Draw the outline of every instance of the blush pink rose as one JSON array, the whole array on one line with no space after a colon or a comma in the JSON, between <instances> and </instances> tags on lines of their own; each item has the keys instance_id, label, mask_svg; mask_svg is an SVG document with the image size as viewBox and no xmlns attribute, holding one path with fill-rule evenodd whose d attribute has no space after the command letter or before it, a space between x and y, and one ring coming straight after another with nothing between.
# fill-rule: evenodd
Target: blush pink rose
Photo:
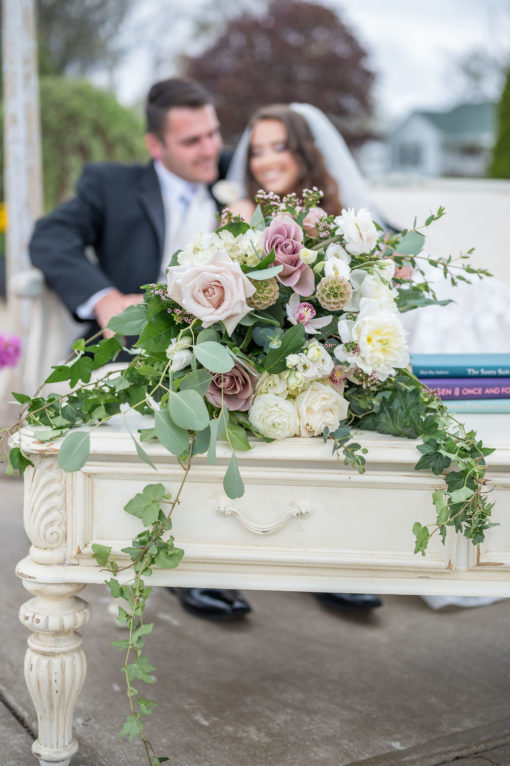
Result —
<instances>
[{"instance_id":1,"label":"blush pink rose","mask_svg":"<svg viewBox=\"0 0 510 766\"><path fill-rule=\"evenodd\" d=\"M253 368L247 369L238 362L236 362L233 368L229 372L221 374L214 374L212 381L205 395L210 403L219 408L224 404L228 410L237 411L246 411L250 408L254 396L255 386L258 376L256 372Z\"/></svg>"},{"instance_id":2,"label":"blush pink rose","mask_svg":"<svg viewBox=\"0 0 510 766\"><path fill-rule=\"evenodd\" d=\"M223 252L215 252L206 262L170 267L167 273L167 294L187 311L201 320L204 327L208 327L221 320L230 336L241 319L251 310L245 299L255 293L255 288L242 271L239 264L234 262Z\"/></svg>"},{"instance_id":3,"label":"blush pink rose","mask_svg":"<svg viewBox=\"0 0 510 766\"><path fill-rule=\"evenodd\" d=\"M305 217L303 221L303 226L308 236L317 236L317 224L320 219L325 217L326 213L321 208L315 207L309 210Z\"/></svg>"},{"instance_id":4,"label":"blush pink rose","mask_svg":"<svg viewBox=\"0 0 510 766\"><path fill-rule=\"evenodd\" d=\"M273 248L275 253L275 264L284 266L276 278L283 284L291 287L298 294L304 296L312 295L315 288L315 281L312 269L300 259L300 252L303 246L303 233L299 225L288 216L283 214L275 216L269 227L265 231L263 237L263 246L266 253L270 253Z\"/></svg>"}]
</instances>

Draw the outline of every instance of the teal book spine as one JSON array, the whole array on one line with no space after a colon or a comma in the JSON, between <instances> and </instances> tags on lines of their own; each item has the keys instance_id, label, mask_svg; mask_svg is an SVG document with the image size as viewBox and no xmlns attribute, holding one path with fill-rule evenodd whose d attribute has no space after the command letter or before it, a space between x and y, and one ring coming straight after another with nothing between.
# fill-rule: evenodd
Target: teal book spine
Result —
<instances>
[{"instance_id":1,"label":"teal book spine","mask_svg":"<svg viewBox=\"0 0 510 766\"><path fill-rule=\"evenodd\" d=\"M494 377L510 377L510 353L476 354L439 354L411 354L410 359L414 375L420 378L443 378Z\"/></svg>"},{"instance_id":2,"label":"teal book spine","mask_svg":"<svg viewBox=\"0 0 510 766\"><path fill-rule=\"evenodd\" d=\"M510 399L463 399L461 400L450 400L444 402L450 412L455 413L510 413Z\"/></svg>"}]
</instances>

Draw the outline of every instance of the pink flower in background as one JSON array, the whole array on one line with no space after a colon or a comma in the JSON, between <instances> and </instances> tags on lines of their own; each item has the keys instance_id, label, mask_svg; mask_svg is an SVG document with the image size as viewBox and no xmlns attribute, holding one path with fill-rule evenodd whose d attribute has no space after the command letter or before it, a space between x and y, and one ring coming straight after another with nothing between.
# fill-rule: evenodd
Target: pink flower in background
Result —
<instances>
[{"instance_id":1,"label":"pink flower in background","mask_svg":"<svg viewBox=\"0 0 510 766\"><path fill-rule=\"evenodd\" d=\"M221 374L213 374L213 378L205 396L210 403L219 408L224 404L228 410L235 411L247 411L250 407L252 403L254 395L255 387L258 377L256 372L253 368L247 369L237 361L233 368L229 372Z\"/></svg>"},{"instance_id":2,"label":"pink flower in background","mask_svg":"<svg viewBox=\"0 0 510 766\"><path fill-rule=\"evenodd\" d=\"M15 336L8 337L0 334L0 369L7 367L15 367L21 355L21 341L19 337Z\"/></svg>"},{"instance_id":3,"label":"pink flower in background","mask_svg":"<svg viewBox=\"0 0 510 766\"><path fill-rule=\"evenodd\" d=\"M311 295L315 288L315 281L312 269L300 259L300 253L302 249L303 233L301 227L288 216L283 214L275 216L269 227L265 231L263 237L263 248L268 255L273 248L275 253L275 264L284 266L276 278L283 284L292 287L295 292L303 296Z\"/></svg>"},{"instance_id":4,"label":"pink flower in background","mask_svg":"<svg viewBox=\"0 0 510 766\"><path fill-rule=\"evenodd\" d=\"M304 302L300 302L300 297L297 293L293 293L287 304L287 315L291 324L303 324L305 331L310 334L317 334L318 330L328 325L332 319L331 315L316 318L316 313L315 309L310 303Z\"/></svg>"}]
</instances>

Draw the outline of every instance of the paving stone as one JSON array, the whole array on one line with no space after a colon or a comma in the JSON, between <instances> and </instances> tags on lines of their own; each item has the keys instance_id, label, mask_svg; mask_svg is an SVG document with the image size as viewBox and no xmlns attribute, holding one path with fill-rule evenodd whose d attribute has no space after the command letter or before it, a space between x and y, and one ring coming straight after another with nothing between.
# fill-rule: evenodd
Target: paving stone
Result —
<instances>
[{"instance_id":1,"label":"paving stone","mask_svg":"<svg viewBox=\"0 0 510 766\"><path fill-rule=\"evenodd\" d=\"M31 752L31 747L33 739L23 726L19 723L6 706L0 702L0 763L4 766L35 766L35 761Z\"/></svg>"}]
</instances>

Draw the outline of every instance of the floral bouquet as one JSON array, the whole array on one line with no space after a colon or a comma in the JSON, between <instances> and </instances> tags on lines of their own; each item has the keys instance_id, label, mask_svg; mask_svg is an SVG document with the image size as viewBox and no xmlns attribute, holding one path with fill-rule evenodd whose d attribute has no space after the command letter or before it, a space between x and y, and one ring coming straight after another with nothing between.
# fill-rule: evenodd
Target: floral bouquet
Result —
<instances>
[{"instance_id":1,"label":"floral bouquet","mask_svg":"<svg viewBox=\"0 0 510 766\"><path fill-rule=\"evenodd\" d=\"M438 302L421 266L423 262L438 267L453 283L489 273L470 266L467 255L433 259L423 254L424 234L418 227L389 234L365 211L344 210L339 217L327 216L316 207L322 193L315 189L305 191L301 199L259 192L256 211L249 225L226 210L215 233L201 234L171 258L167 283L145 285L143 303L131 306L108 323L113 337L76 341L71 359L55 368L44 383L68 382L67 394L13 395L24 406L18 421L7 433L14 434L24 422L38 426L37 438L46 442L65 435L58 452L59 467L67 471L79 470L89 458L90 431L121 412L131 409L154 418L132 438L139 457L154 468L143 444L156 438L183 468L183 479L173 499L161 484L151 484L126 504L125 510L141 519L144 528L125 551L134 570L133 585L122 584L113 576L107 583L113 596L127 600L131 610L119 609L119 619L130 628L129 639L115 643L134 660L124 664L131 709L121 733L131 738L140 733L148 755L150 750L141 719L155 703L144 700L135 713L133 678L140 678L142 636L152 627L141 624L147 592L142 579L154 567L176 567L183 555L169 532L173 512L196 454L207 454L207 463L215 463L217 440L227 441L233 451L223 481L226 494L233 499L245 492L235 452L250 449L250 439L323 438L344 461L364 471L366 449L353 438L353 429L367 429L421 440L416 468L444 475L444 487L432 493L437 515L436 525L414 524L415 551L424 553L432 532L438 532L444 541L447 527L453 527L477 544L483 540L492 512L484 477L487 448L450 415L441 400L408 370L409 356L400 313ZM107 546L92 545L97 563L116 575L120 567ZM8 471L23 470L32 463L20 446L11 447ZM132 360L122 369L107 366L127 346ZM425 229L444 214L441 208L424 222ZM164 760L147 756L151 766Z\"/></svg>"}]
</instances>

